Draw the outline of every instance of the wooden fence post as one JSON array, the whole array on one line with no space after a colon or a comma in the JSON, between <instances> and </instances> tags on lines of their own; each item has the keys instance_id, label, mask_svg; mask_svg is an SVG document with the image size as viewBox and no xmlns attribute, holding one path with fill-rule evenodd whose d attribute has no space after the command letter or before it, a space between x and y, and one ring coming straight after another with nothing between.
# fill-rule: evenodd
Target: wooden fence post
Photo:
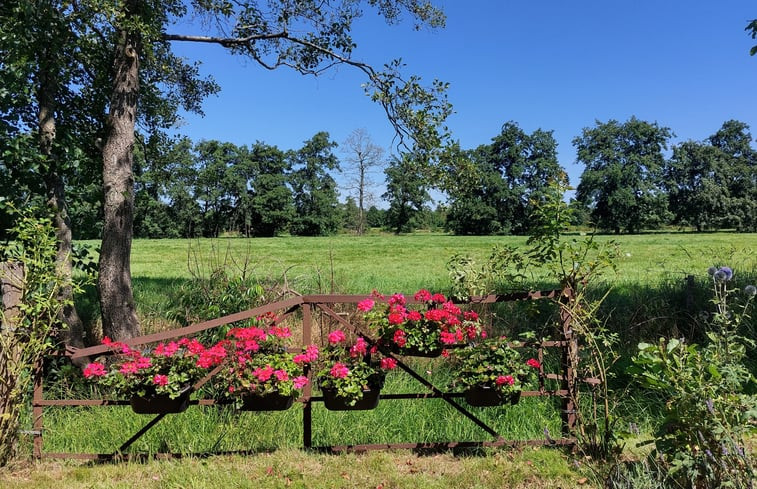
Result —
<instances>
[{"instance_id":1,"label":"wooden fence post","mask_svg":"<svg viewBox=\"0 0 757 489\"><path fill-rule=\"evenodd\" d=\"M0 376L4 381L0 383L0 422L4 433L17 430L18 414L17 397L10 395L17 387L18 377L18 364L21 358L21 350L16 338L16 330L18 318L20 312L19 307L23 292L24 271L23 264L16 262L1 262L0 267L0 293L2 312L0 319ZM12 436L7 447L3 451L4 455L15 453L16 437Z\"/></svg>"}]
</instances>

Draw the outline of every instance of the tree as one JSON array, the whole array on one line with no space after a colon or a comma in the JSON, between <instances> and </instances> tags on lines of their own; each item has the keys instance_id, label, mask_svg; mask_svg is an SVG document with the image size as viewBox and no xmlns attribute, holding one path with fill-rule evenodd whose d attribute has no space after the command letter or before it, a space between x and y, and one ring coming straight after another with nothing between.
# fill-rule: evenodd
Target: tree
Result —
<instances>
[{"instance_id":1,"label":"tree","mask_svg":"<svg viewBox=\"0 0 757 489\"><path fill-rule=\"evenodd\" d=\"M684 226L689 225L695 227L698 232L707 229L717 229L723 226L727 213L726 208L730 206L730 201L723 177L725 162L724 154L718 149L709 144L687 141L673 148L673 155L666 166L665 179L669 202L669 207L674 216L674 223Z\"/></svg>"},{"instance_id":2,"label":"tree","mask_svg":"<svg viewBox=\"0 0 757 489\"><path fill-rule=\"evenodd\" d=\"M365 129L355 129L343 144L346 156L345 160L347 164L342 167L342 173L348 176L346 190L357 193L357 223L356 230L358 235L364 234L365 226L365 207L366 199L370 199L369 189L374 185L371 179L371 171L382 166L384 150L372 142Z\"/></svg>"},{"instance_id":3,"label":"tree","mask_svg":"<svg viewBox=\"0 0 757 489\"><path fill-rule=\"evenodd\" d=\"M366 223L368 227L375 227L380 228L386 225L385 219L386 211L378 208L375 206L370 206L366 213Z\"/></svg>"},{"instance_id":4,"label":"tree","mask_svg":"<svg viewBox=\"0 0 757 489\"><path fill-rule=\"evenodd\" d=\"M78 36L77 27L83 19L65 3L52 0L23 1L7 0L0 8L0 51L3 93L0 97L0 146L11 145L0 151L3 155L3 164L17 183L4 188L11 190L10 200L28 205L35 196L43 196L54 219L58 241L58 265L65 276L71 277L73 252L71 219L66 193L66 180L73 182L91 160L82 148L81 139L94 130L90 116L97 103L96 86L87 81L87 74L80 61L89 62L97 60L96 53L100 52L87 36ZM60 300L67 305L59 311L67 327L64 340L75 346L82 346L83 326L73 302L73 288L66 286L60 290ZM36 138L36 149L27 143Z\"/></svg>"},{"instance_id":5,"label":"tree","mask_svg":"<svg viewBox=\"0 0 757 489\"><path fill-rule=\"evenodd\" d=\"M483 146L476 150L464 152L460 150L457 158L467 159L468 164L456 172L458 176L458 185L449 191L450 206L447 218L447 228L458 235L487 235L504 234L510 231L510 223L502 218L500 214L501 202L506 201L505 194L506 185L501 175L490 165L490 161L483 154L487 149Z\"/></svg>"},{"instance_id":6,"label":"tree","mask_svg":"<svg viewBox=\"0 0 757 489\"><path fill-rule=\"evenodd\" d=\"M757 19L753 19L747 26L745 30L749 32L752 39L757 39ZM750 49L750 55L754 56L757 52L757 44Z\"/></svg>"},{"instance_id":7,"label":"tree","mask_svg":"<svg viewBox=\"0 0 757 489\"><path fill-rule=\"evenodd\" d=\"M195 146L197 175L194 195L201 207L203 236L216 237L223 231L239 230L249 220L239 215L244 212L245 202L249 200L249 183L254 171L248 148L213 140L200 142Z\"/></svg>"},{"instance_id":8,"label":"tree","mask_svg":"<svg viewBox=\"0 0 757 489\"><path fill-rule=\"evenodd\" d=\"M730 196L730 204L728 208L728 227L732 226L741 231L748 231L757 229L757 151L751 147L753 139L747 124L733 119L725 122L719 130L709 138L709 142L725 154L725 164L723 168L724 187Z\"/></svg>"},{"instance_id":9,"label":"tree","mask_svg":"<svg viewBox=\"0 0 757 489\"><path fill-rule=\"evenodd\" d=\"M596 226L618 233L622 231L637 232L644 228L655 228L668 219L666 197L661 188L661 172L664 162L663 150L667 148L667 142L672 135L670 128L632 118L621 124L614 120L603 123L597 121L595 128L584 128L581 136L574 138L573 143L577 150L577 160L586 166L577 189L577 199L591 209L591 216Z\"/></svg>"},{"instance_id":10,"label":"tree","mask_svg":"<svg viewBox=\"0 0 757 489\"><path fill-rule=\"evenodd\" d=\"M359 208L355 201L354 197L348 195L345 202L340 205L340 214L342 218L341 227L342 229L357 233L358 231L357 227L360 222L359 214L360 212Z\"/></svg>"},{"instance_id":11,"label":"tree","mask_svg":"<svg viewBox=\"0 0 757 489\"><path fill-rule=\"evenodd\" d=\"M231 53L248 57L265 68L289 67L303 74L318 75L333 65L346 64L361 70L368 78L366 92L382 106L401 138L410 137L424 148L428 159L444 137L437 130L451 110L443 95L447 86L435 81L429 90L421 86L418 77L402 78L399 72L401 62L388 63L386 70L381 72L351 58L355 44L351 34L353 23L363 12L355 1L347 1L331 4L315 4L302 0L292 2L224 1L192 1L196 15L210 17L219 32L230 32L232 36L210 36L165 33L169 18L181 18L188 13L182 1L126 0L108 12L110 24L114 27L115 52L113 84L108 130L103 151L103 177L105 189L103 244L100 259L100 276L99 283L104 331L120 338L134 335L139 328L134 310L129 261L133 221L132 156L137 107L140 92L139 61L150 60L157 53L170 53L169 41L216 43L228 48ZM418 25L441 26L445 23L443 13L424 0L390 0L380 2L368 1L389 22L396 22L405 12L413 17Z\"/></svg>"},{"instance_id":12,"label":"tree","mask_svg":"<svg viewBox=\"0 0 757 489\"><path fill-rule=\"evenodd\" d=\"M291 168L284 152L275 147L258 142L252 147L251 156L255 166L255 176L252 185L250 204L250 216L253 235L268 237L276 236L288 228L294 216L294 207L292 193L287 185L288 177L287 173Z\"/></svg>"},{"instance_id":13,"label":"tree","mask_svg":"<svg viewBox=\"0 0 757 489\"><path fill-rule=\"evenodd\" d=\"M338 145L330 140L327 132L319 132L306 142L301 149L290 153L290 164L293 169L290 179L290 183L293 190L294 205L296 214L290 227L292 234L304 236L320 236L333 234L339 229L340 221L337 188L335 181L327 171L339 170L339 162L332 150Z\"/></svg>"},{"instance_id":14,"label":"tree","mask_svg":"<svg viewBox=\"0 0 757 489\"><path fill-rule=\"evenodd\" d=\"M413 161L411 154L403 154L402 157L394 157L385 171L387 179L387 191L381 196L388 201L390 206L386 213L386 226L393 230L396 234L413 231L419 224L418 219L430 197L426 189L425 177L419 172L417 161Z\"/></svg>"},{"instance_id":15,"label":"tree","mask_svg":"<svg viewBox=\"0 0 757 489\"><path fill-rule=\"evenodd\" d=\"M457 184L449 190L451 201L448 226L457 234L497 234L529 232L531 224L530 215L533 202L539 199L551 182L559 178L564 172L557 160L556 142L551 131L537 130L530 134L526 133L513 121L504 124L499 135L492 139L492 144L479 146L475 151L461 152L461 157L468 160L468 164L462 166L463 172L456 179Z\"/></svg>"},{"instance_id":16,"label":"tree","mask_svg":"<svg viewBox=\"0 0 757 489\"><path fill-rule=\"evenodd\" d=\"M81 147L95 148L91 142L100 137L102 142L103 227L98 285L104 333L115 338L125 338L139 333L131 286L130 257L135 201L134 146L138 121L141 132L150 133L170 127L177 121L178 107L198 112L202 98L218 89L211 81L198 78L196 65L189 65L171 53L171 42L202 42L220 44L232 54L245 56L268 70L286 66L302 74L318 75L336 65L350 65L366 75L365 92L382 107L399 135L400 145L410 138L423 148L429 162L447 133L440 129L451 109L444 94L446 85L437 81L425 88L418 77L403 78L401 61L388 62L382 71L351 58L356 45L352 35L353 22L363 15L363 5L374 10L392 24L408 15L419 26L442 27L445 16L427 0L349 1L314 4L305 0L264 2L249 0L231 2L224 0L125 0L116 3L97 0L30 2L9 0L3 3L3 20L15 21L19 12L29 13L13 32L21 35L3 36L3 42L15 42L32 32L60 52L61 66L72 68L56 73L56 86L82 93L89 121L98 121L98 130L76 140ZM67 43L52 43L47 20L29 7L48 4L65 28ZM217 35L174 33L168 32L174 25L193 26L184 19L200 19L197 25L213 25ZM57 105L63 114L79 105L62 103L59 96ZM21 88L28 88L30 78L25 71ZM106 111L108 115L104 127L100 124ZM78 125L86 119L72 117Z\"/></svg>"}]
</instances>

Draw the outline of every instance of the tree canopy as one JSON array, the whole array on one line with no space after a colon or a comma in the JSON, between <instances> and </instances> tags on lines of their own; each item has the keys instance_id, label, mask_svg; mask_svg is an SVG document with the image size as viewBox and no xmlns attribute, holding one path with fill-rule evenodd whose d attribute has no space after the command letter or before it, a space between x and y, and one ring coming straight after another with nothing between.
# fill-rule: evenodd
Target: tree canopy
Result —
<instances>
[{"instance_id":1,"label":"tree canopy","mask_svg":"<svg viewBox=\"0 0 757 489\"><path fill-rule=\"evenodd\" d=\"M583 129L582 134L574 139L573 143L577 150L577 160L585 165L577 191L577 199L590 209L593 222L600 228L618 233L622 231L635 232L645 228L655 228L668 219L666 199L661 187L662 170L665 160L663 153L673 133L669 128L632 117L624 123L613 120L603 123L596 121L596 127Z\"/></svg>"}]
</instances>

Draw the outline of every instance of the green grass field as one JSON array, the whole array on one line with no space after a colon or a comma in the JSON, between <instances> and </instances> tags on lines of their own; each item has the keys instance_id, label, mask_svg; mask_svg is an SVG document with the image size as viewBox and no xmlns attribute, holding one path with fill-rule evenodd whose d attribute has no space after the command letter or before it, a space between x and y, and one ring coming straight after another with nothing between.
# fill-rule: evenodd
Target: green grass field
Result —
<instances>
[{"instance_id":1,"label":"green grass field","mask_svg":"<svg viewBox=\"0 0 757 489\"><path fill-rule=\"evenodd\" d=\"M165 421L133 448L137 452L174 451L188 453L209 451L254 450L260 455L111 466L45 463L37 469L24 465L0 473L0 487L48 487L52 480L63 481L66 487L131 487L138 483L151 487L494 487L577 487L586 484L586 475L559 450L492 450L485 456L420 455L403 452L332 457L297 451L301 443L300 408L281 413L237 415L220 409L195 408ZM386 235L256 239L226 238L211 240L135 240L131 264L138 310L145 332L175 326L164 318L172 305L172 292L193 276L209 276L211 270L222 264L232 273L251 273L262 279L281 281L300 293L344 293L367 294L372 290L411 293L422 287L445 292L450 286L446 263L456 252L484 260L496 244L525 246L525 237L463 237L419 234L403 236ZM699 307L706 307L706 269L713 265L730 265L736 272L735 284L740 287L757 280L756 234L653 234L596 238L601 241L616 239L621 247L617 274L608 275L597 289L613 288L603 311L610 326L620 331L629 352L638 339L648 339L685 327L685 320L672 312L685 301L685 276L696 275ZM375 411L364 413L334 413L314 407L314 444L374 443L488 439L485 433L434 400L419 401L384 401ZM109 452L145 422L123 408L51 408L46 410L45 451ZM487 408L480 411L507 439L539 438L547 427L551 433L559 432L559 411L555 401L528 399L513 408ZM653 415L644 399L631 399L618 410L642 425ZM418 386L400 377L388 379L388 389L393 392L417 391ZM97 317L92 299L83 303L86 317ZM432 376L443 375L432 362L419 368ZM513 315L511 321L519 322L521 316ZM367 472L359 471L357 466L370 468Z\"/></svg>"}]
</instances>

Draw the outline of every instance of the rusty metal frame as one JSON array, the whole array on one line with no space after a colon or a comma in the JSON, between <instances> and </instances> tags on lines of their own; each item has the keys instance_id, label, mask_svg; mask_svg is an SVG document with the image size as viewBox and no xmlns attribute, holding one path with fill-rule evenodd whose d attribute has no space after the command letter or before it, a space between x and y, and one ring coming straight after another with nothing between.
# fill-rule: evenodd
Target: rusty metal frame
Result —
<instances>
[{"instance_id":1,"label":"rusty metal frame","mask_svg":"<svg viewBox=\"0 0 757 489\"><path fill-rule=\"evenodd\" d=\"M577 383L578 341L572 334L569 306L573 298L570 289L543 291L519 292L503 295L492 295L470 298L469 304L487 304L525 300L551 299L559 304L562 339L536 343L538 358L543 365L543 352L545 348L561 348L561 373L545 373L541 366L538 391L522 391L522 396L558 397L562 399L562 438L552 439L545 433L545 438L534 440L507 440L455 400L464 394L445 392L416 372L400 358L388 352L381 352L395 358L400 368L430 391L422 393L382 394L381 400L440 398L495 439L491 441L465 441L339 445L312 447L312 402L323 402L323 397L313 395L310 381L298 402L303 403L302 436L303 448L338 452L384 449L412 449L425 450L482 447L496 447L526 445L571 446L575 444L574 432L576 420L575 409ZM340 325L362 335L370 342L374 341L364 331L360 331L331 307L335 304L356 304L364 299L364 295L343 295L331 294L299 296L178 329L127 339L124 343L135 346L187 336L234 322L250 319L269 312L284 311L283 316L290 315L298 310L302 310L302 345L312 344L315 311ZM52 406L94 406L127 405L129 401L115 401L100 399L70 399L44 400L42 365L35 369L33 401L33 454L35 458L71 458L93 460L112 460L129 459L139 455L123 454L131 445L160 421L166 414L158 414L112 453L106 454L76 453L47 453L43 451L44 408ZM81 349L69 348L65 353L72 359L110 353L108 347L100 345ZM197 390L219 372L222 366L218 366L191 388ZM545 390L544 379L560 381L560 389ZM215 405L214 399L200 399L189 402L198 405ZM184 456L176 453L155 453L158 458ZM595 379L581 379L588 382Z\"/></svg>"}]
</instances>

